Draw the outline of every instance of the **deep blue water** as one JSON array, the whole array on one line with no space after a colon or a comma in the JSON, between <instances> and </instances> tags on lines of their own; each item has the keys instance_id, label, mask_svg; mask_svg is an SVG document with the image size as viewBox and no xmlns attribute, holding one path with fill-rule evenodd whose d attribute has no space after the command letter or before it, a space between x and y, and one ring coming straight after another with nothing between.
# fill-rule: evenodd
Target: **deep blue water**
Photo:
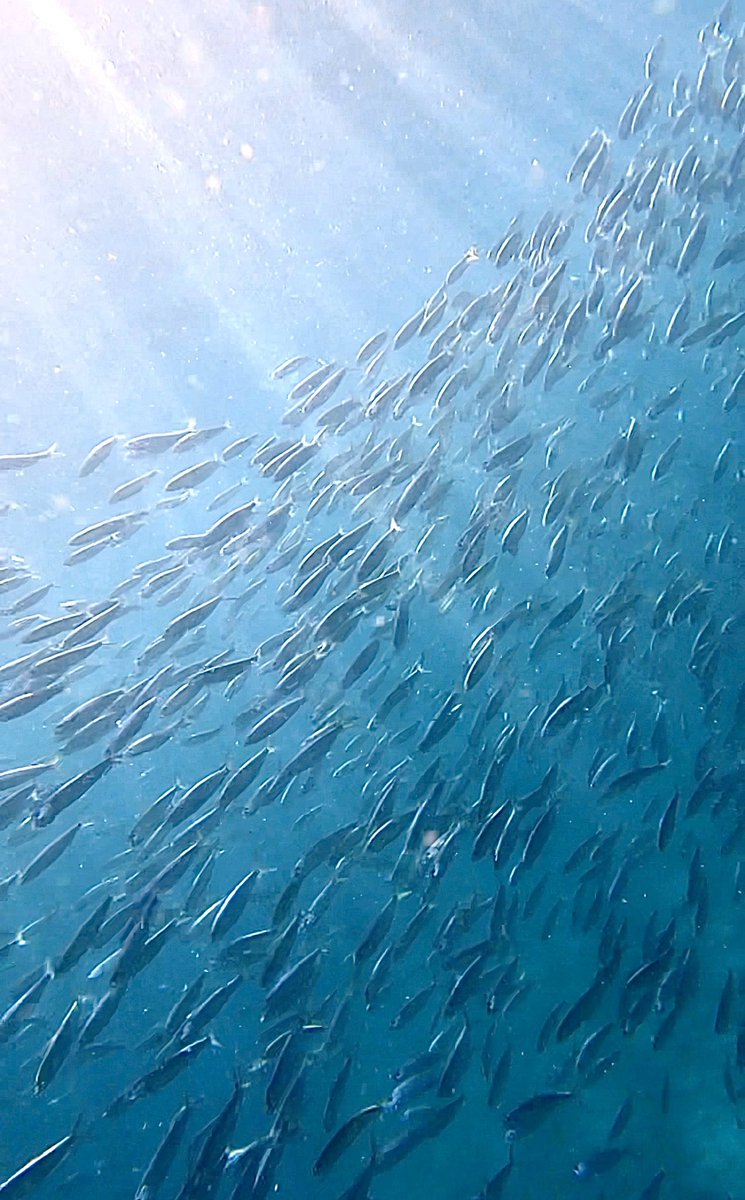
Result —
<instances>
[{"instance_id":1,"label":"deep blue water","mask_svg":"<svg viewBox=\"0 0 745 1200\"><path fill-rule=\"evenodd\" d=\"M745 45L737 16L704 5L212 5L208 10L40 2L8 13L2 143L4 158L2 401L0 401L0 773L49 762L27 788L0 774L0 1175L7 1195L130 1196L181 1103L194 1108L162 1196L232 1196L242 1165L228 1165L230 1151L265 1138L272 1173L244 1178L242 1196L340 1196L374 1156L373 1196L476 1196L514 1153L503 1195L740 1198L745 1080L745 929L743 915L742 236ZM157 1066L163 1021L184 987L205 972L202 999L237 975L232 940L267 931L242 983L199 1032L215 1038L157 1095L126 1094ZM183 835L191 818L210 811L218 791L180 820L177 803L193 784L266 748L256 781L205 826ZM37 1089L66 1015L77 1034L107 989L121 1003L90 1051L75 1038L48 1086ZM68 970L59 969L64 946L107 894L111 915L140 904ZM275 1025L270 987L281 972L319 949L316 969ZM312 1170L336 1129L366 1105L385 1105L332 1167ZM237 1077L246 1085L236 1123L202 1161L198 1134L228 1100ZM429 1077L404 1105L389 1105L397 1071L436 1042ZM258 872L230 932L211 934L206 909ZM394 1163L391 1143L461 1100L451 1124ZM331 396L287 395L319 361L349 368ZM138 455L132 439L169 430L215 430L204 442ZM112 953L164 929L163 950L119 979ZM566 173L594 129L608 135L606 166ZM170 787L178 790L149 841L131 835L135 821ZM12 1173L76 1130L48 1179ZM392 338L410 317L444 293L443 313L403 345ZM64 809L55 789L99 762L104 777ZM97 725L59 728L79 704L112 690ZM520 1104L545 1093L570 1093L531 1130ZM32 880L34 856L79 822L72 844ZM354 362L361 345L384 330L386 347L376 374ZM618 119L650 82L649 109L627 137ZM80 562L75 546L96 541L95 525L137 514ZM278 706L297 698L296 712L273 732L248 731ZM422 902L431 918L406 954L399 939ZM350 827L305 875L302 860L323 837ZM278 1106L269 1082L283 1046L291 1064ZM388 903L396 915L368 956L365 936ZM446 346L441 373L419 389L414 374ZM309 461L289 465L260 446L272 437ZM199 675L215 662L240 662L234 683ZM129 500L112 504L113 490L143 473L153 474ZM294 767L315 731L329 729L328 748ZM337 1113L323 1112L343 1063L350 1064ZM419 1015L395 1028L401 1008L432 984ZM183 636L172 623L195 606L216 600ZM204 462L204 482L166 487L178 472ZM111 454L81 473L86 455L116 434ZM157 874L182 851L191 852L183 878ZM77 637L77 627L115 603L110 622ZM464 1051L451 1088L444 1066L458 1038ZM352 664L373 638L375 663L356 676ZM45 660L93 641L83 662ZM630 1102L628 1128L608 1142L615 1115ZM48 970L39 1000L11 1007ZM272 977L266 959L287 941L287 957ZM517 294L506 334L491 324ZM375 399L381 380L401 380L391 399ZM240 435L254 442L238 457L222 455ZM210 860L207 885L195 899L194 876ZM363 556L391 529L376 566ZM690 297L689 312L671 333L673 312ZM215 533L221 515L258 500ZM308 356L296 371L276 367L294 355ZM126 723L145 698L142 729Z\"/></svg>"}]
</instances>

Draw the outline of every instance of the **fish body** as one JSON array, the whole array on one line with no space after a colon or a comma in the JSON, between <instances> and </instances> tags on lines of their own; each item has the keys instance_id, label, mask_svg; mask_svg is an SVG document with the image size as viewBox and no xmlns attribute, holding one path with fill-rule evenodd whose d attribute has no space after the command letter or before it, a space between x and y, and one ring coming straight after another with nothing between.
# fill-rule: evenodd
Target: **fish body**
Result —
<instances>
[{"instance_id":1,"label":"fish body","mask_svg":"<svg viewBox=\"0 0 745 1200\"><path fill-rule=\"evenodd\" d=\"M508 1112L504 1117L504 1124L507 1130L513 1132L518 1137L522 1137L536 1131L550 1117L573 1099L574 1094L568 1090L558 1092L538 1093Z\"/></svg>"}]
</instances>

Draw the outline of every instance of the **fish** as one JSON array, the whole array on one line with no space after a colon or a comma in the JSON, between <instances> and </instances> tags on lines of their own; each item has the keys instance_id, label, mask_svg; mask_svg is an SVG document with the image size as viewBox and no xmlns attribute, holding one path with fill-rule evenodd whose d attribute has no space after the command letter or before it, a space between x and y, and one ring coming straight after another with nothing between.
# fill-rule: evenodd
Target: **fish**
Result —
<instances>
[{"instance_id":1,"label":"fish","mask_svg":"<svg viewBox=\"0 0 745 1200\"><path fill-rule=\"evenodd\" d=\"M39 1095L48 1087L55 1077L73 1048L79 1014L79 1003L76 998L71 1005L57 1029L50 1039L43 1053L35 1074L33 1090L35 1095Z\"/></svg>"},{"instance_id":2,"label":"fish","mask_svg":"<svg viewBox=\"0 0 745 1200\"><path fill-rule=\"evenodd\" d=\"M226 933L240 917L254 885L259 876L259 871L252 870L238 882L219 904L210 925L210 937L212 941L216 941Z\"/></svg>"},{"instance_id":3,"label":"fish","mask_svg":"<svg viewBox=\"0 0 745 1200\"><path fill-rule=\"evenodd\" d=\"M165 1058L155 1067L139 1078L122 1093L113 1100L104 1113L105 1117L116 1116L128 1106L145 1096L151 1095L165 1088L192 1063L197 1056L214 1043L213 1036L205 1036L183 1046Z\"/></svg>"},{"instance_id":4,"label":"fish","mask_svg":"<svg viewBox=\"0 0 745 1200\"><path fill-rule=\"evenodd\" d=\"M0 455L0 471L15 472L21 472L30 467L60 454L57 443L52 443L49 447L43 450L21 453Z\"/></svg>"},{"instance_id":5,"label":"fish","mask_svg":"<svg viewBox=\"0 0 745 1200\"><path fill-rule=\"evenodd\" d=\"M135 1200L152 1200L156 1196L167 1176L183 1139L192 1108L188 1102L176 1110L160 1142L142 1176L135 1192Z\"/></svg>"},{"instance_id":6,"label":"fish","mask_svg":"<svg viewBox=\"0 0 745 1200\"><path fill-rule=\"evenodd\" d=\"M567 1091L538 1093L524 1101L504 1115L504 1124L507 1130L519 1138L534 1132L552 1115L573 1098L574 1093Z\"/></svg>"},{"instance_id":7,"label":"fish","mask_svg":"<svg viewBox=\"0 0 745 1200\"><path fill-rule=\"evenodd\" d=\"M573 1167L573 1172L576 1178L582 1180L592 1179L613 1169L620 1164L629 1153L624 1147L605 1147L588 1155Z\"/></svg>"},{"instance_id":8,"label":"fish","mask_svg":"<svg viewBox=\"0 0 745 1200\"><path fill-rule=\"evenodd\" d=\"M505 529L502 536L501 545L502 552L508 552L513 558L517 554L519 545L527 529L529 520L529 509L525 508L524 510L511 520Z\"/></svg>"},{"instance_id":9,"label":"fish","mask_svg":"<svg viewBox=\"0 0 745 1200\"><path fill-rule=\"evenodd\" d=\"M121 439L116 435L110 435L99 442L88 452L81 463L78 474L82 478L86 477L99 468L109 457L114 449Z\"/></svg>"},{"instance_id":10,"label":"fish","mask_svg":"<svg viewBox=\"0 0 745 1200\"><path fill-rule=\"evenodd\" d=\"M39 1183L57 1169L75 1146L80 1136L78 1129L81 1123L78 1117L71 1132L50 1145L25 1163L10 1176L0 1183L0 1195L4 1195L9 1200L15 1197L27 1195L38 1187Z\"/></svg>"},{"instance_id":11,"label":"fish","mask_svg":"<svg viewBox=\"0 0 745 1200\"><path fill-rule=\"evenodd\" d=\"M476 228L449 256L435 235L425 253L432 285L381 299L372 329L364 330L365 297L347 309L348 337L324 353L321 324L334 307L312 306L314 345L287 335L293 304L270 313L272 340L300 346L262 376L262 322L252 332L251 379L222 388L190 377L194 418L152 393L148 426L122 390L115 420L77 433L85 398L47 406L44 434L7 421L0 465L8 487L1 508L0 821L6 862L0 873L0 1054L19 1087L16 1162L28 1161L0 1190L26 1195L70 1153L68 1187L85 1186L87 1164L106 1160L112 1119L123 1117L117 1166L133 1170L138 1200L169 1188L181 1198L306 1190L311 1177L349 1199L394 1194L431 1149L443 1188L488 1199L586 1183L602 1190L622 1170L626 1192L650 1200L669 1187L658 1144L689 1124L691 1099L736 1124L745 1087L742 976L731 932L742 899L744 687L737 673L742 651L739 421L745 389L739 196L745 171L745 41L727 6L685 44L686 13L677 12L675 45L637 46L601 107L590 89L564 148L536 154L523 212L485 198ZM508 1155L478 1161L460 1150L492 1137L498 1111ZM627 1096L630 1072L643 1079L656 1115L652 1130ZM462 160L437 152L430 181L446 172L456 191ZM676 1068L693 1027L698 1041L682 1092ZM719 1160L716 1185L724 1196L738 1191L731 1163ZM184 1146L197 1104L205 1106L205 1126ZM432 146L429 125L414 122L419 148ZM245 180L229 180L236 220ZM712 1188L692 1162L690 1190ZM381 222L399 211L384 191Z\"/></svg>"},{"instance_id":12,"label":"fish","mask_svg":"<svg viewBox=\"0 0 745 1200\"><path fill-rule=\"evenodd\" d=\"M83 826L82 822L77 822L62 833L37 854L27 865L18 872L17 879L19 886L30 883L51 867L72 843L78 833Z\"/></svg>"},{"instance_id":13,"label":"fish","mask_svg":"<svg viewBox=\"0 0 745 1200\"><path fill-rule=\"evenodd\" d=\"M382 1111L382 1104L375 1104L367 1106L356 1113L337 1129L321 1151L313 1165L313 1175L320 1176L328 1172L336 1163L342 1155L366 1129L369 1125Z\"/></svg>"}]
</instances>

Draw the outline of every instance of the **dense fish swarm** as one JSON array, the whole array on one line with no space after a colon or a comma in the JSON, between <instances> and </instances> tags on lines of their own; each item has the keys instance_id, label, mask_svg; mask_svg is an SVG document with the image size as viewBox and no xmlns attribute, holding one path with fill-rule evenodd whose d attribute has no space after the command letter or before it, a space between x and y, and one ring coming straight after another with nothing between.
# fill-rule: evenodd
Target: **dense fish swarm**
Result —
<instances>
[{"instance_id":1,"label":"dense fish swarm","mask_svg":"<svg viewBox=\"0 0 745 1200\"><path fill-rule=\"evenodd\" d=\"M2 883L0 1046L3 1092L2 1197L70 1192L119 1197L411 1196L557 1197L587 1185L595 1196L741 1197L745 1110L745 925L743 915L745 694L740 422L745 394L745 224L745 37L724 13L703 30L696 74L672 76L655 45L615 131L593 130L568 171L565 207L530 225L517 216L489 248L470 249L399 331L372 335L349 365L294 358L272 373L289 394L280 430L259 446L250 429L198 428L110 437L93 448L68 484L77 518L55 581L40 579L22 553L8 551L0 568L7 660L0 668ZM101 597L101 562L122 563L146 537L160 549ZM32 468L37 483L58 447L0 456L7 481ZM81 601L54 602L71 577Z\"/></svg>"}]
</instances>

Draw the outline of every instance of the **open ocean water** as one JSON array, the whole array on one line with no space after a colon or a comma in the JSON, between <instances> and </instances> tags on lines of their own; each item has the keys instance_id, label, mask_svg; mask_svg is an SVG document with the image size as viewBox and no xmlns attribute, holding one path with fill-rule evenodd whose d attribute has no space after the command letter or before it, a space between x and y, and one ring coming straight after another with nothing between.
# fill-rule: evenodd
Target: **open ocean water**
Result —
<instances>
[{"instance_id":1,"label":"open ocean water","mask_svg":"<svg viewBox=\"0 0 745 1200\"><path fill-rule=\"evenodd\" d=\"M3 6L0 275L0 1196L205 1200L441 1198L445 1200L745 1200L745 601L742 546L745 314L745 14L696 2L547 3L170 3L24 0Z\"/></svg>"}]
</instances>

